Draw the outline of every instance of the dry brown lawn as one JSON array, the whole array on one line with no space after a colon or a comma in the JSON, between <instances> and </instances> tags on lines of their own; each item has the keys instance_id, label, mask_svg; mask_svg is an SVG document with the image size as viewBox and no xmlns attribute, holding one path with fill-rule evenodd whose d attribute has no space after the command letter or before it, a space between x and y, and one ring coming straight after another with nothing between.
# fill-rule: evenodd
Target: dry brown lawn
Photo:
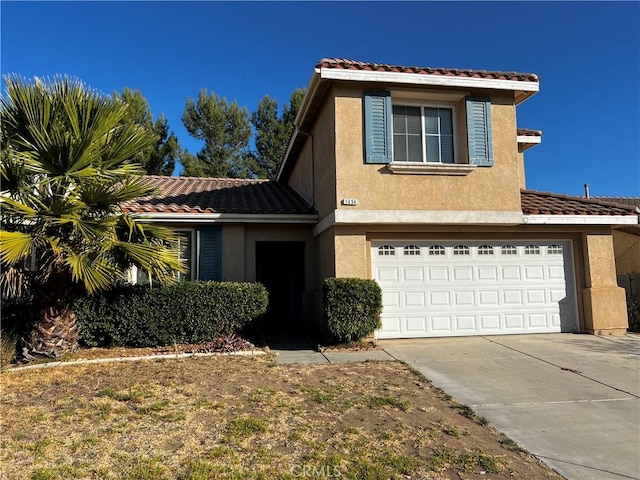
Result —
<instances>
[{"instance_id":1,"label":"dry brown lawn","mask_svg":"<svg viewBox=\"0 0 640 480\"><path fill-rule=\"evenodd\" d=\"M1 374L1 479L95 479L158 480L343 478L348 479L528 479L562 478L469 411L461 407L404 364L393 362L368 362L356 364L278 365L272 355L256 357L169 358L138 362L59 366L40 370L6 371Z\"/></svg>"}]
</instances>

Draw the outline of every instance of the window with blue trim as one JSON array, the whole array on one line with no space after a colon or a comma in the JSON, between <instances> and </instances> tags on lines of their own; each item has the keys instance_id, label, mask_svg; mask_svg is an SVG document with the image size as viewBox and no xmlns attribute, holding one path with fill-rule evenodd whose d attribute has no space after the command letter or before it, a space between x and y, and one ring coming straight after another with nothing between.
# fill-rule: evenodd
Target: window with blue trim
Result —
<instances>
[{"instance_id":1,"label":"window with blue trim","mask_svg":"<svg viewBox=\"0 0 640 480\"><path fill-rule=\"evenodd\" d=\"M422 106L394 105L392 109L393 117L393 162L417 162L454 163L453 108Z\"/></svg>"}]
</instances>

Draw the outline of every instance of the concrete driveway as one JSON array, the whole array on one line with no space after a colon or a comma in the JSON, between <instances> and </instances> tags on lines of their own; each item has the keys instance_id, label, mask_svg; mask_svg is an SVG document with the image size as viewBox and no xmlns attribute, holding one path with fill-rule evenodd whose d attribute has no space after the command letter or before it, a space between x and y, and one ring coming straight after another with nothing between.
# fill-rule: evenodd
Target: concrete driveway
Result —
<instances>
[{"instance_id":1,"label":"concrete driveway","mask_svg":"<svg viewBox=\"0 0 640 480\"><path fill-rule=\"evenodd\" d=\"M608 337L567 334L546 334L485 337L380 341L380 345L392 356L411 365L458 401L472 407L477 414L485 417L499 429L568 479L583 480L603 480L640 479L640 336Z\"/></svg>"}]
</instances>

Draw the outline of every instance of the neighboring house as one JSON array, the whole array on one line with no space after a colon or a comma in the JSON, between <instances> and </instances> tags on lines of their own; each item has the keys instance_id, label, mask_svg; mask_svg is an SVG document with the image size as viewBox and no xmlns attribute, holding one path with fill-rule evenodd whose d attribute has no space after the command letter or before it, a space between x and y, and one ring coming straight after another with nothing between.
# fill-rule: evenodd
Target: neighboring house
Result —
<instances>
[{"instance_id":1,"label":"neighboring house","mask_svg":"<svg viewBox=\"0 0 640 480\"><path fill-rule=\"evenodd\" d=\"M270 290L273 326L291 328L319 320L323 279L330 277L374 278L382 287L384 308L378 338L392 338L558 332L625 333L627 324L624 290L617 286L611 226L638 224L634 207L526 190L523 152L541 142L541 131L517 129L516 107L539 90L539 79L535 74L394 66L324 58L315 67L276 181L148 177L162 193L124 206L125 210L145 214L148 218L183 230L191 267L190 278L261 281Z\"/></svg>"},{"instance_id":2,"label":"neighboring house","mask_svg":"<svg viewBox=\"0 0 640 480\"><path fill-rule=\"evenodd\" d=\"M625 289L627 297L640 296L640 225L623 225L615 227L612 233L615 257L616 271L619 285ZM640 217L640 197L593 197L600 200L621 205L635 206Z\"/></svg>"},{"instance_id":3,"label":"neighboring house","mask_svg":"<svg viewBox=\"0 0 640 480\"><path fill-rule=\"evenodd\" d=\"M613 231L613 240L616 264L616 271L618 275L622 275L632 273L640 273L640 225L625 225L617 227ZM640 216L640 197L594 197L598 200L621 205L626 205L636 207Z\"/></svg>"}]
</instances>

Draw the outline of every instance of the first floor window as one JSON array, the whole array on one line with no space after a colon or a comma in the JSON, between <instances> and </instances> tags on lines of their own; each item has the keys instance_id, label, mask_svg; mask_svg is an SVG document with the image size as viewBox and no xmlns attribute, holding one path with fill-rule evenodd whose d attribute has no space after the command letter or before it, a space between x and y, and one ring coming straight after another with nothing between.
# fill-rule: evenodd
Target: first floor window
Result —
<instances>
[{"instance_id":1,"label":"first floor window","mask_svg":"<svg viewBox=\"0 0 640 480\"><path fill-rule=\"evenodd\" d=\"M185 273L179 273L179 280L192 280L192 267L193 261L192 257L193 235L193 231L185 230L183 231L177 231L178 247L179 258L183 263L186 269Z\"/></svg>"},{"instance_id":2,"label":"first floor window","mask_svg":"<svg viewBox=\"0 0 640 480\"><path fill-rule=\"evenodd\" d=\"M194 232L190 230L177 230L176 232L178 248L178 257L183 263L186 270L184 273L180 272L177 274L179 280L193 280L193 244ZM148 273L142 269L137 268L135 272L135 283L142 285L150 283Z\"/></svg>"},{"instance_id":3,"label":"first floor window","mask_svg":"<svg viewBox=\"0 0 640 480\"><path fill-rule=\"evenodd\" d=\"M452 108L436 107L394 105L392 109L393 117L393 162L419 162L454 163L453 116Z\"/></svg>"}]
</instances>

